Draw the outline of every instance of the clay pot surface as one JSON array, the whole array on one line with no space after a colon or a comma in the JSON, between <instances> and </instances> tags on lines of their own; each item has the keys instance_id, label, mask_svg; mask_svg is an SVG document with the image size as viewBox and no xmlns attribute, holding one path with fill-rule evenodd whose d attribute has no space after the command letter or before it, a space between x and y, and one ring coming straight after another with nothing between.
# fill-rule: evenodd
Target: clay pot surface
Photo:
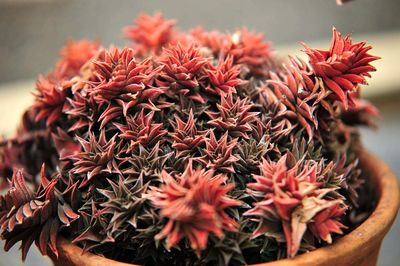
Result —
<instances>
[{"instance_id":1,"label":"clay pot surface","mask_svg":"<svg viewBox=\"0 0 400 266\"><path fill-rule=\"evenodd\" d=\"M400 200L399 187L396 176L390 168L381 160L366 151L361 151L360 156L361 166L363 170L363 174L368 176L372 185L375 189L377 199L377 206L370 216L359 226L349 233L338 239L332 244L298 256L292 259L285 259L277 261L257 264L252 266L329 266L333 265L338 266L346 266L350 265L369 266L376 265L381 244L384 237L389 230L398 212ZM58 243L59 249L59 255L58 259L53 259L54 265L65 266L132 266L132 264L123 263L111 260L88 252L82 253L82 249L64 239L60 239Z\"/></svg>"}]
</instances>

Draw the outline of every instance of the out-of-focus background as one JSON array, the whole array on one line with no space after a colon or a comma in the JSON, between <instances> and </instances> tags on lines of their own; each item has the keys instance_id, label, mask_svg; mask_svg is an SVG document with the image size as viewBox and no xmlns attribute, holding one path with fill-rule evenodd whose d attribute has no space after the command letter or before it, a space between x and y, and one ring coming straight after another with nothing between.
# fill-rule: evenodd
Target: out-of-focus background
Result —
<instances>
[{"instance_id":1,"label":"out-of-focus background","mask_svg":"<svg viewBox=\"0 0 400 266\"><path fill-rule=\"evenodd\" d=\"M127 42L122 38L121 28L129 24L141 12L153 13L160 10L165 17L177 19L179 28L186 29L202 24L206 29L218 29L222 31L231 31L243 26L265 33L267 39L273 42L277 53L282 56L288 53L299 54L301 49L298 41L305 41L313 47L328 48L332 25L343 33L352 33L355 41L366 41L374 46L373 53L383 58L374 64L378 70L373 76L369 87L365 88L364 95L380 108L382 117L378 122L379 131L362 130L365 146L385 160L400 177L400 10L400 0L357 0L342 6L337 6L334 0L204 0L200 1L192 0L155 0L151 1L129 0L110 1L105 0L0 0L0 134L8 135L12 133L24 108L28 106L32 99L30 93L34 88L34 80L38 74L47 72L57 60L59 48L70 38L77 39L84 38L101 40L106 47L111 44L122 45ZM384 242L378 265L386 266L399 265L400 259L400 224L398 218ZM20 260L18 248L13 248L11 252L0 251L0 266L29 265L50 265L50 261L40 255L36 249L32 248L24 265ZM1 241L0 248L5 244Z\"/></svg>"}]
</instances>

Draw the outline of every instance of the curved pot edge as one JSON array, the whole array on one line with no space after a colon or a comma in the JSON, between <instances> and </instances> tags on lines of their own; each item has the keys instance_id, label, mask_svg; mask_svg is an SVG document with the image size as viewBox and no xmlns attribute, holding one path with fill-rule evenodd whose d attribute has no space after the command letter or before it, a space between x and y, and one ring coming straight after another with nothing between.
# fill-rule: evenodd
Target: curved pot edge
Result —
<instances>
[{"instance_id":1,"label":"curved pot edge","mask_svg":"<svg viewBox=\"0 0 400 266\"><path fill-rule=\"evenodd\" d=\"M389 230L397 215L400 203L400 194L398 181L394 173L387 164L375 156L364 150L360 151L360 161L363 169L377 188L378 200L376 208L364 222L351 232L336 240L333 244L299 255L292 259L283 259L278 261L255 264L251 266L270 266L301 265L375 265L381 243L385 235ZM135 265L115 261L87 252L82 256L75 256L82 253L82 249L75 245L64 239L58 240L59 253L60 255L58 259L52 258L55 264L60 266L73 265L91 266L96 265L123 266L133 266ZM369 254L363 258L357 258L356 254Z\"/></svg>"}]
</instances>

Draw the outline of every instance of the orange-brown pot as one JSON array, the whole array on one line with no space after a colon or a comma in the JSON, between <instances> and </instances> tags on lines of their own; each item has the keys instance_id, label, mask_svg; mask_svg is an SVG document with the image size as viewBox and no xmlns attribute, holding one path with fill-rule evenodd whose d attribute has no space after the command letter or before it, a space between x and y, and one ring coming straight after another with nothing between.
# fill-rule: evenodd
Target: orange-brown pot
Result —
<instances>
[{"instance_id":1,"label":"orange-brown pot","mask_svg":"<svg viewBox=\"0 0 400 266\"><path fill-rule=\"evenodd\" d=\"M338 266L345 266L352 265L367 266L376 265L377 260L381 244L384 237L390 228L398 212L400 199L399 192L399 188L396 176L386 164L381 160L365 151L360 154L361 165L364 173L368 176L376 189L377 204L376 208L366 221L351 232L337 240L334 244L300 255L292 259L285 259L273 262L257 264L253 266L292 266L296 265L303 266L329 266L333 265ZM132 264L128 264L115 261L87 252L83 254L81 249L65 240L60 240L58 244L59 246L59 259L53 259L54 265L65 266L132 266Z\"/></svg>"}]
</instances>

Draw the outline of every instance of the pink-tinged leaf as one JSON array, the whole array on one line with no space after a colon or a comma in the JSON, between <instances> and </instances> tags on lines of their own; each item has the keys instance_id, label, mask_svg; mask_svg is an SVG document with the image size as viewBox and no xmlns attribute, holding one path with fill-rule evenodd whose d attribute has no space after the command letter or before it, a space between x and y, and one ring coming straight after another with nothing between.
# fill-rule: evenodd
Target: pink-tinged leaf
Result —
<instances>
[{"instance_id":1,"label":"pink-tinged leaf","mask_svg":"<svg viewBox=\"0 0 400 266\"><path fill-rule=\"evenodd\" d=\"M50 236L50 232L52 223L52 219L48 220L47 221L42 228L41 231L38 241L39 245L38 246L40 251L43 256L47 255L47 247Z\"/></svg>"},{"instance_id":2,"label":"pink-tinged leaf","mask_svg":"<svg viewBox=\"0 0 400 266\"><path fill-rule=\"evenodd\" d=\"M57 237L59 229L59 221L56 219L54 219L51 225L50 232L50 240L48 244L48 245L50 249L56 257L57 259L58 257L57 241Z\"/></svg>"},{"instance_id":3,"label":"pink-tinged leaf","mask_svg":"<svg viewBox=\"0 0 400 266\"><path fill-rule=\"evenodd\" d=\"M343 104L345 109L349 108L348 107L348 102L346 94L343 90L337 83L332 80L327 78L328 79L324 79L324 81L329 88L330 89L338 96L340 100Z\"/></svg>"}]
</instances>

